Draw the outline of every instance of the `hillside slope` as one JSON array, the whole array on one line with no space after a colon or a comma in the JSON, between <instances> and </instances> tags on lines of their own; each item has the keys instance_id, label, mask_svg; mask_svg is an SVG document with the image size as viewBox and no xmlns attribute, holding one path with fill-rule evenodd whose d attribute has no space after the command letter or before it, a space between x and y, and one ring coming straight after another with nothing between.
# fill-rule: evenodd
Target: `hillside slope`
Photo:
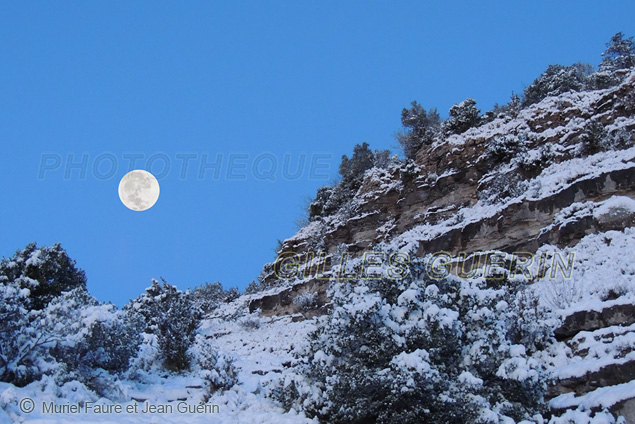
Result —
<instances>
[{"instance_id":1,"label":"hillside slope","mask_svg":"<svg viewBox=\"0 0 635 424\"><path fill-rule=\"evenodd\" d=\"M72 379L59 386L50 375L22 387L0 382L0 422L235 422L244 423L363 422L424 422L428 413L446 417L437 422L635 423L635 202L635 75L633 71L618 85L607 89L565 93L546 98L513 114L502 114L479 126L423 145L413 160L367 170L358 191L334 213L316 217L283 244L281 252L292 259L292 273L282 279L280 262L265 265L258 290L215 306L198 325L192 355L215 363L176 374L157 363L106 381L111 398L101 397ZM91 401L96 405L173 405L172 410L137 413L75 414L71 412L46 413L38 406L53 401L63 406ZM367 252L400 256L402 263L373 263L382 276L364 279L360 272ZM219 406L215 413L178 412L177 404ZM30 415L22 410L22 399L36 399L38 408ZM213 389L222 373L232 374L230 387ZM382 275L391 267L410 271L389 281ZM145 340L137 359L145 359L143 349L156 349L156 340ZM343 270L355 274L338 278ZM360 411L371 419L359 418Z\"/></svg>"},{"instance_id":2,"label":"hillside slope","mask_svg":"<svg viewBox=\"0 0 635 424\"><path fill-rule=\"evenodd\" d=\"M586 422L580 416L609 409L635 423L635 278L633 248L635 236L635 152L635 73L629 74L621 85L603 90L570 92L547 98L519 112L517 116L501 116L477 128L424 145L417 154L414 163L367 171L362 185L348 205L333 215L317 218L284 242L281 251L296 254L298 273L291 278L281 279L275 264L268 264L262 273L263 286L270 287L249 301L250 311L269 316L294 315L298 320L328 313L331 307L329 292L340 266L341 252L347 252L349 269L359 269L367 251L404 252L412 258L434 258L435 252L445 252L452 261L451 273L475 256L499 251L519 260L519 252L533 255L528 281L544 306L557 317L555 333L557 342L544 357L554 378L547 394L553 413L562 415L562 422ZM311 308L299 301L307 293L317 293ZM309 260L322 254L321 268ZM556 268L572 271L570 278ZM558 265L553 260L555 256L565 260Z\"/></svg>"}]
</instances>

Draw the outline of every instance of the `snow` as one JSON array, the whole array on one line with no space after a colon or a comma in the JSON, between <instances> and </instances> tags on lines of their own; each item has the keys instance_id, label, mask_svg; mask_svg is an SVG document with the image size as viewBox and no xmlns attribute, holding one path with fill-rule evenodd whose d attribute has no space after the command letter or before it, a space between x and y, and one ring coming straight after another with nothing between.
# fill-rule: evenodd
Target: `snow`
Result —
<instances>
[{"instance_id":1,"label":"snow","mask_svg":"<svg viewBox=\"0 0 635 424\"><path fill-rule=\"evenodd\" d=\"M73 390L68 387L64 390L51 391L51 386L37 381L21 389L5 383L0 383L0 423L9 422L7 416L14 420L27 419L29 423L49 424L62 422L75 423L198 423L225 423L234 422L295 424L316 422L293 410L286 412L271 400L263 396L263 392L273 381L284 377L285 362L295 361L294 352L302 350L308 332L314 326L313 321L291 322L291 317L277 318L260 317L258 329L245 328L239 321L227 321L222 317L234 312L235 305L230 304L222 307L202 325L202 333L218 351L233 357L239 373L239 384L227 391L215 394L203 405L218 405L219 413L180 413L177 408L195 407L203 401L205 382L195 374L167 375L146 374L144 383L125 380L120 381L127 401L113 403L105 399L99 399L84 389ZM52 414L42 412L42 402L53 402L57 405L75 404L87 401L106 404L121 405L122 413L96 414ZM28 415L20 411L18 402L27 397L36 400L36 410ZM166 405L171 406L173 412L165 413L153 412L141 413L144 409L144 402L159 408ZM126 407L133 408L137 403L138 413L126 413Z\"/></svg>"},{"instance_id":2,"label":"snow","mask_svg":"<svg viewBox=\"0 0 635 424\"><path fill-rule=\"evenodd\" d=\"M483 380L474 376L473 374L468 371L463 371L459 376L458 378L460 382L467 384L474 385L481 385L483 384Z\"/></svg>"},{"instance_id":3,"label":"snow","mask_svg":"<svg viewBox=\"0 0 635 424\"><path fill-rule=\"evenodd\" d=\"M557 311L562 317L580 310L594 310L599 311L611 305L635 301L635 250L631 248L635 243L635 228L631 227L621 231L611 231L588 235L582 238L575 247L560 248L550 245L543 246L537 251L536 256L544 254L551 256L557 254L564 258L571 254L575 255L572 278L565 278L560 272L553 279L550 274L536 281L533 287L544 305ZM611 291L623 294L619 299L607 302L606 298ZM538 274L538 264L535 260L528 268L533 276Z\"/></svg>"},{"instance_id":4,"label":"snow","mask_svg":"<svg viewBox=\"0 0 635 424\"><path fill-rule=\"evenodd\" d=\"M607 215L614 214L618 210L624 210L628 211L632 213L635 212L635 200L625 196L613 196L607 200L603 202L595 209L593 213L595 218L598 218L602 216Z\"/></svg>"},{"instance_id":5,"label":"snow","mask_svg":"<svg viewBox=\"0 0 635 424\"><path fill-rule=\"evenodd\" d=\"M391 361L391 364L400 369L410 369L415 371L420 374L422 374L431 370L430 364L428 363L429 357L428 352L422 349L417 349L411 353L401 352Z\"/></svg>"},{"instance_id":6,"label":"snow","mask_svg":"<svg viewBox=\"0 0 635 424\"><path fill-rule=\"evenodd\" d=\"M27 266L32 266L36 267L42 263L42 259L41 257L42 253L40 249L36 249L25 262L26 267Z\"/></svg>"},{"instance_id":7,"label":"snow","mask_svg":"<svg viewBox=\"0 0 635 424\"><path fill-rule=\"evenodd\" d=\"M539 200L556 194L577 182L593 178L608 172L623 169L635 169L635 146L627 150L602 152L583 158L576 158L560 163L554 164L544 169L541 175L528 182L526 192L518 197L509 199L502 203L490 204L480 201L473 205L461 209L456 212L463 216L463 220L458 222L454 216L436 224L425 223L417 226L395 237L382 245L389 250L412 252L416 250L421 242L432 240L456 228L464 228L468 223L479 222L498 215L507 207L514 203L519 203L525 200ZM635 201L628 202L627 198L621 198L605 204L605 208L614 208L618 206L633 211ZM580 207L578 203L568 208ZM566 214L567 210L560 213Z\"/></svg>"},{"instance_id":8,"label":"snow","mask_svg":"<svg viewBox=\"0 0 635 424\"><path fill-rule=\"evenodd\" d=\"M302 283L297 279L280 286L221 305L201 323L197 341L208 344L225 360L231 360L237 370L237 383L227 390L209 394L205 378L195 370L178 374L153 369L112 381L112 392L118 394L119 399L111 400L100 398L80 383L71 380L60 387L50 376L21 388L0 382L0 424L11 422L50 423L227 423L316 423L294 409L287 411L266 395L278 384L287 386L298 379L293 367L303 360L329 365L335 358L319 349L311 358L302 358L311 343L307 336L316 326L317 320L294 321L292 316L270 317L247 312L247 303L255 297L279 293L290 285ZM578 311L600 311L611 306L635 303L635 228L586 235L573 247L541 246L536 255L574 257L572 277L548 273L534 282L530 289L538 296L540 306L550 309L556 321ZM415 252L421 244L473 223L497 216L510 205L554 196L576 183L618 170L635 170L635 147L627 149L602 152L549 165L538 176L526 182L525 191L514 197L497 202L481 200L458 210L454 216L440 222L421 224L380 244L378 248L388 251ZM497 346L495 353L509 351L496 373L500 377L524 381L534 378L542 365L547 366L555 379L575 378L599 371L608 366L635 361L635 324L612 326L593 331L582 331L566 343L557 343L537 357L527 356L527 348L519 344ZM470 140L485 139L512 134L523 140L527 160L540 160L543 147L556 157L575 150L576 135L588 124L583 118L565 119L561 126L531 130L525 121L531 116L566 115L568 107L592 116L597 101L615 89L583 93L570 93L548 98L521 111L517 119L499 118L482 126L434 143L433 148L447 142L459 151ZM422 291L414 285L402 291L394 305L389 305L377 294L362 286L352 287L352 300L334 314L334 322L370 312L379 315L398 346L406 346L405 333L428 320L450 329L461 318L456 310L437 306L434 301L440 294L440 288L431 283ZM601 387L581 396L566 392L550 401L551 408L570 409L549 423L615 423L615 419L602 411L590 413L591 408L608 408L624 400L635 398L635 380L610 387ZM542 231L548 231L588 217L598 220L623 212L635 213L635 200L625 196L613 196L600 201L575 202L555 214L553 223ZM371 169L365 174L364 186L372 185L373 190L357 193L353 206L374 196L403 189L394 167L389 169ZM428 350L401 351L392 358L390 366L405 373L427 374L432 369ZM78 321L69 325L68 332L80 337L83 325L112 320L117 316L112 305L96 305L73 312ZM345 220L355 220L370 216L378 211L367 211L354 217L333 216L313 221L298 231L289 241L306 242ZM57 405L85 407L87 401L102 406L121 406L122 413L47 414L42 406L51 402ZM484 302L501 294L495 290L482 288L483 278L476 278L462 285L462 296ZM471 319L495 319L510 309L508 301L499 300L491 307L476 307L469 312ZM624 116L605 128L610 134L635 125L635 118ZM155 336L147 336L139 360L152 359L156 349ZM490 347L478 341L472 345L463 365L482 355ZM465 369L457 378L467 386L482 386L484 381ZM518 163L512 162L484 176L479 183L483 184L503 172L513 172ZM439 175L428 172L425 186L455 174L458 170L448 169ZM218 412L180 413L179 407L218 407ZM25 261L25 266L38 266L42 261L42 251L37 249ZM24 298L32 291L7 286L4 294ZM147 405L167 409L166 413L127 412ZM20 409L21 402L28 398L35 400L35 410L28 414ZM396 225L393 217L377 230L388 235ZM41 318L43 325L49 325L56 311L51 309L50 314ZM348 270L361 265L361 258L348 260ZM538 260L529 265L530 275L538 275ZM482 418L498 416L492 411L482 410ZM433 212L452 211L453 204ZM412 172L420 175L424 170L417 167ZM16 262L7 262L8 268L17 266Z\"/></svg>"},{"instance_id":9,"label":"snow","mask_svg":"<svg viewBox=\"0 0 635 424\"><path fill-rule=\"evenodd\" d=\"M599 406L607 408L627 399L635 398L635 380L629 382L607 387L601 387L591 392L579 397L572 393L565 393L555 398L550 402L550 406L557 409L574 408L579 407L583 409L590 409L593 407Z\"/></svg>"}]
</instances>

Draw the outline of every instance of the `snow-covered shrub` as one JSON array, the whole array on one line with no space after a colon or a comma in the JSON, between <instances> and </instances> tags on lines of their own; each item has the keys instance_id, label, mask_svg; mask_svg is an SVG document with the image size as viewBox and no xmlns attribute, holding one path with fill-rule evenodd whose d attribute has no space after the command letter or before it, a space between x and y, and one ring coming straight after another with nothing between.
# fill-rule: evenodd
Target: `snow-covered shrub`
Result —
<instances>
[{"instance_id":1,"label":"snow-covered shrub","mask_svg":"<svg viewBox=\"0 0 635 424\"><path fill-rule=\"evenodd\" d=\"M182 291L164 281L162 285L154 279L152 285L146 289L146 292L126 306L126 310L139 315L145 326L145 332L156 335L159 351L163 359L163 366L167 369L176 371L187 370L190 365L190 358L188 351L194 339L196 329L203 314L193 301L191 293Z\"/></svg>"},{"instance_id":2,"label":"snow-covered shrub","mask_svg":"<svg viewBox=\"0 0 635 424\"><path fill-rule=\"evenodd\" d=\"M91 370L90 374L86 376L81 381L84 386L101 397L114 401L126 401L130 399L126 396L126 389L119 377L99 368L96 368ZM77 381L81 380L69 380L69 382Z\"/></svg>"},{"instance_id":3,"label":"snow-covered shrub","mask_svg":"<svg viewBox=\"0 0 635 424\"><path fill-rule=\"evenodd\" d=\"M443 124L444 131L448 134L460 134L466 131L470 128L478 126L481 122L480 111L476 106L476 101L470 98L468 98L458 104L452 106L449 111L449 118Z\"/></svg>"},{"instance_id":4,"label":"snow-covered shrub","mask_svg":"<svg viewBox=\"0 0 635 424\"><path fill-rule=\"evenodd\" d=\"M41 333L32 327L31 323L35 325L40 324L38 312L29 310L28 289L22 289L19 283L12 281L3 281L0 285L0 324L0 381L16 383L16 380L23 380L26 384L31 379L31 375L26 375L30 360L30 352L36 351L39 347L44 345L47 340L39 338Z\"/></svg>"},{"instance_id":5,"label":"snow-covered shrub","mask_svg":"<svg viewBox=\"0 0 635 424\"><path fill-rule=\"evenodd\" d=\"M406 160L399 168L399 172L400 178L403 184L407 184L419 175L420 169L413 160Z\"/></svg>"},{"instance_id":6,"label":"snow-covered shrub","mask_svg":"<svg viewBox=\"0 0 635 424\"><path fill-rule=\"evenodd\" d=\"M193 289L190 295L193 303L193 307L200 309L203 314L206 314L212 311L221 304L231 302L239 296L238 290L235 288L225 290L220 282L216 282L214 283L206 283L205 285L199 286Z\"/></svg>"},{"instance_id":7,"label":"snow-covered shrub","mask_svg":"<svg viewBox=\"0 0 635 424\"><path fill-rule=\"evenodd\" d=\"M351 200L361 186L366 171L373 168L382 168L390 166L399 162L397 156L391 156L390 151L386 150L381 151L377 150L372 151L369 147L368 143L354 145L352 157L343 154L339 168L341 179L338 183L332 186L324 186L319 188L315 197L308 206L308 213L309 221L313 221L319 217L330 216L350 205Z\"/></svg>"},{"instance_id":8,"label":"snow-covered shrub","mask_svg":"<svg viewBox=\"0 0 635 424\"><path fill-rule=\"evenodd\" d=\"M368 143L364 142L363 144L355 144L351 158L343 154L339 168L339 172L342 177L341 183L352 188L359 187L363 179L365 171L375 166L375 155L369 147Z\"/></svg>"},{"instance_id":9,"label":"snow-covered shrub","mask_svg":"<svg viewBox=\"0 0 635 424\"><path fill-rule=\"evenodd\" d=\"M542 363L532 357L538 347L544 347L551 342L550 334L539 309L534 312L522 310L526 302L521 301L521 286L501 283L498 289L488 288L484 279L466 280L451 278L435 281L425 277L398 283L392 281L364 280L351 284L337 284L331 292L334 308L328 316L321 318L311 340L301 374L315 383L311 391L295 383L284 386L288 396L278 395L283 399L297 396L293 406L330 423L349 422L410 423L430 422L451 423L495 422L508 419L533 421L545 408L543 396L546 376Z\"/></svg>"},{"instance_id":10,"label":"snow-covered shrub","mask_svg":"<svg viewBox=\"0 0 635 424\"><path fill-rule=\"evenodd\" d=\"M530 174L537 174L541 170L552 164L557 158L563 155L562 149L560 145L552 143L547 143L545 144L533 149L520 151L516 156L514 160L520 169Z\"/></svg>"},{"instance_id":11,"label":"snow-covered shrub","mask_svg":"<svg viewBox=\"0 0 635 424\"><path fill-rule=\"evenodd\" d=\"M581 145L581 153L585 155L590 155L605 149L605 141L608 136L603 124L596 121L589 121L585 127L584 132L579 137Z\"/></svg>"},{"instance_id":12,"label":"snow-covered shrub","mask_svg":"<svg viewBox=\"0 0 635 424\"><path fill-rule=\"evenodd\" d=\"M10 317L4 323L3 336L0 340L0 365L2 365L2 380L18 385L23 385L35 380L44 375L51 375L61 372L65 372L68 362L61 351L73 351L77 344L84 340L87 326L83 318L86 309L97 305L97 301L88 294L84 288L80 287L54 298L41 310L28 310L23 307L18 307L18 313ZM12 301L17 301L18 305L25 299L14 295ZM3 285L5 294L13 294L5 290L12 285Z\"/></svg>"},{"instance_id":13,"label":"snow-covered shrub","mask_svg":"<svg viewBox=\"0 0 635 424\"><path fill-rule=\"evenodd\" d=\"M72 381L78 382L102 396L114 394L111 388L115 388L116 375L124 372L128 367L130 357L135 353L139 342L139 328L133 326L131 322L123 319L121 311L116 311L112 304L100 304L83 288L77 288L54 298L38 315L38 324L30 329L38 332L41 339L49 342L35 347L30 355L22 361L24 365L33 365L25 368L30 374L30 380L37 379L44 375L52 376L57 385L61 386Z\"/></svg>"},{"instance_id":14,"label":"snow-covered shrub","mask_svg":"<svg viewBox=\"0 0 635 424\"><path fill-rule=\"evenodd\" d=\"M316 309L319 305L319 300L318 296L316 292L304 292L294 297L293 303L298 306L304 311Z\"/></svg>"},{"instance_id":15,"label":"snow-covered shrub","mask_svg":"<svg viewBox=\"0 0 635 424\"><path fill-rule=\"evenodd\" d=\"M604 145L606 149L615 150L624 149L632 147L635 143L635 131L629 131L624 128L620 128L620 129L608 135L604 141ZM635 95L632 96L635 98Z\"/></svg>"},{"instance_id":16,"label":"snow-covered shrub","mask_svg":"<svg viewBox=\"0 0 635 424\"><path fill-rule=\"evenodd\" d=\"M610 42L606 44L607 49L602 53L603 59L600 65L600 71L608 72L612 74L621 69L627 69L635 67L635 42L633 41L633 37L625 38L623 32L618 32L612 37Z\"/></svg>"},{"instance_id":17,"label":"snow-covered shrub","mask_svg":"<svg viewBox=\"0 0 635 424\"><path fill-rule=\"evenodd\" d=\"M485 113L485 114L482 118L483 123L488 123L493 121L498 118L516 118L518 114L521 109L521 101L520 96L512 92L509 102L501 106L496 103L493 108L493 109Z\"/></svg>"},{"instance_id":18,"label":"snow-covered shrub","mask_svg":"<svg viewBox=\"0 0 635 424\"><path fill-rule=\"evenodd\" d=\"M142 324L135 316L126 311L117 311L112 314L112 319L101 319L96 321L90 326L86 342L87 353L85 357L93 368L98 368L117 373L125 372L129 367L131 358L135 356L142 340L141 336Z\"/></svg>"},{"instance_id":19,"label":"snow-covered shrub","mask_svg":"<svg viewBox=\"0 0 635 424\"><path fill-rule=\"evenodd\" d=\"M112 305L99 303L86 291L84 272L75 268L75 262L69 258L59 244L49 247L38 248L33 242L9 260L3 259L0 266L0 290L3 301L0 305L0 333L0 380L19 385L27 384L44 376L50 376L60 385L70 381L79 381L91 388L91 381L95 381L94 370L99 368L107 372L119 373L127 370L129 358L136 352L139 341L138 328L133 326L131 320L123 319L122 313Z\"/></svg>"},{"instance_id":20,"label":"snow-covered shrub","mask_svg":"<svg viewBox=\"0 0 635 424\"><path fill-rule=\"evenodd\" d=\"M130 359L130 365L127 374L128 377L134 380L142 381L145 374L153 371L158 368L161 355L156 335L143 332L140 336L142 340L135 356Z\"/></svg>"},{"instance_id":21,"label":"snow-covered shrub","mask_svg":"<svg viewBox=\"0 0 635 424\"><path fill-rule=\"evenodd\" d=\"M495 137L491 140L486 148L486 154L496 163L508 162L509 161L518 154L522 147L520 139L515 134L509 134L507 135L499 136Z\"/></svg>"},{"instance_id":22,"label":"snow-covered shrub","mask_svg":"<svg viewBox=\"0 0 635 424\"><path fill-rule=\"evenodd\" d=\"M25 249L17 251L11 259L2 258L0 262L0 284L12 283L27 291L28 309L41 309L54 298L64 292L79 287L86 287L86 279L84 271L75 267L75 261L70 258L59 243L50 246L37 247L36 243L30 243Z\"/></svg>"},{"instance_id":23,"label":"snow-covered shrub","mask_svg":"<svg viewBox=\"0 0 635 424\"><path fill-rule=\"evenodd\" d=\"M616 85L620 83L621 79L614 72L604 71L595 72L589 76L589 87L595 89L605 89Z\"/></svg>"},{"instance_id":24,"label":"snow-covered shrub","mask_svg":"<svg viewBox=\"0 0 635 424\"><path fill-rule=\"evenodd\" d=\"M205 379L209 384L209 393L211 394L219 390L226 390L237 384L237 372L233 364L232 358L220 353L213 348L210 342L205 339L202 335L197 334L193 345L190 350L190 354L194 358L196 367L199 375Z\"/></svg>"},{"instance_id":25,"label":"snow-covered shrub","mask_svg":"<svg viewBox=\"0 0 635 424\"><path fill-rule=\"evenodd\" d=\"M341 182L333 186L324 186L318 189L315 199L309 204L309 221L312 221L319 217L323 217L332 215L336 213L350 201L356 193L359 186L354 187L350 185Z\"/></svg>"},{"instance_id":26,"label":"snow-covered shrub","mask_svg":"<svg viewBox=\"0 0 635 424\"><path fill-rule=\"evenodd\" d=\"M256 313L250 314L242 318L238 321L240 326L248 330L254 330L260 328L261 320L260 322L259 314L258 310Z\"/></svg>"},{"instance_id":27,"label":"snow-covered shrub","mask_svg":"<svg viewBox=\"0 0 635 424\"><path fill-rule=\"evenodd\" d=\"M417 101L412 101L410 109L404 108L401 113L401 120L404 130L397 134L396 138L403 149L405 158L414 159L419 149L424 145L432 143L435 138L441 133L441 120L439 115L435 109L429 109L427 112Z\"/></svg>"},{"instance_id":28,"label":"snow-covered shrub","mask_svg":"<svg viewBox=\"0 0 635 424\"><path fill-rule=\"evenodd\" d=\"M591 155L601 151L625 149L633 146L635 139L633 132L622 128L610 133L602 123L597 121L589 121L585 126L584 130L578 138L580 142L578 153L582 155Z\"/></svg>"},{"instance_id":29,"label":"snow-covered shrub","mask_svg":"<svg viewBox=\"0 0 635 424\"><path fill-rule=\"evenodd\" d=\"M544 73L524 90L524 97L522 102L523 108L536 103L550 96L555 96L570 91L580 91L589 87L589 76L593 67L589 64L577 63L571 66L553 65L549 65Z\"/></svg>"},{"instance_id":30,"label":"snow-covered shrub","mask_svg":"<svg viewBox=\"0 0 635 424\"><path fill-rule=\"evenodd\" d=\"M545 286L543 292L543 296L546 304L555 310L565 309L580 300L582 292L578 282L573 279L546 279Z\"/></svg>"},{"instance_id":31,"label":"snow-covered shrub","mask_svg":"<svg viewBox=\"0 0 635 424\"><path fill-rule=\"evenodd\" d=\"M244 293L247 294L254 294L262 290L262 287L255 281L251 281L246 288Z\"/></svg>"},{"instance_id":32,"label":"snow-covered shrub","mask_svg":"<svg viewBox=\"0 0 635 424\"><path fill-rule=\"evenodd\" d=\"M525 193L528 187L527 181L523 180L517 172L511 172L507 173L496 173L493 179L484 184L482 189L480 186L477 195L478 199L487 204L492 204L504 201L508 199L517 197Z\"/></svg>"},{"instance_id":33,"label":"snow-covered shrub","mask_svg":"<svg viewBox=\"0 0 635 424\"><path fill-rule=\"evenodd\" d=\"M628 424L624 418L622 417L617 418L607 410L597 411L579 408L574 410L568 410L558 415L553 415L549 421L549 424Z\"/></svg>"},{"instance_id":34,"label":"snow-covered shrub","mask_svg":"<svg viewBox=\"0 0 635 424\"><path fill-rule=\"evenodd\" d=\"M315 382L308 376L297 373L289 372L291 373L285 373L283 378L273 380L266 385L265 394L268 397L273 399L277 402L286 410L309 407L309 408L321 399L321 390L315 386Z\"/></svg>"},{"instance_id":35,"label":"snow-covered shrub","mask_svg":"<svg viewBox=\"0 0 635 424\"><path fill-rule=\"evenodd\" d=\"M131 324L122 320L120 311L114 311L113 305L99 304L84 288L80 287L53 298L43 310L32 310L18 317L14 317L11 330L5 332L1 341L1 358L3 366L2 379L17 385L23 385L38 379L45 375L52 376L58 385L62 385L69 381L77 381L85 384L88 388L99 391L92 383L96 381L95 370L100 369L104 372L120 373L127 369L129 359L138 347L138 328L133 328ZM12 327L19 323L21 327Z\"/></svg>"}]
</instances>

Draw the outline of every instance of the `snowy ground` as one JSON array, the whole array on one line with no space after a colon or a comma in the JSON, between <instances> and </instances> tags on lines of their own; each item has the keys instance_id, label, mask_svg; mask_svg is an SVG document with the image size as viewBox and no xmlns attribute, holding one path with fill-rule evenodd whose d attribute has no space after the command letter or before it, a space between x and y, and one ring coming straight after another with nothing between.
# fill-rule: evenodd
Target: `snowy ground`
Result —
<instances>
[{"instance_id":1,"label":"snowy ground","mask_svg":"<svg viewBox=\"0 0 635 424\"><path fill-rule=\"evenodd\" d=\"M205 395L204 381L196 375L171 376L149 375L144 383L122 381L120 389L124 400L119 404L122 412L101 414L94 412L114 403L97 397L80 386L70 384L60 389L45 380L21 388L0 382L0 424L15 422L42 423L257 423L303 423L316 422L295 411L285 412L265 395L272 382L285 377L286 371L307 343L306 335L313 327L313 320L294 322L293 317L260 317L246 314L245 297L215 310L214 315L203 322L201 332L217 350L231 356L238 371L239 383L229 390L212 396L207 403L208 411L184 412L179 411L197 407ZM557 302L562 316L580 310L598 310L621 302L634 303L635 252L629 247L635 245L635 228L628 228L624 232L613 231L585 236L574 248L559 249L553 246L544 246L539 250L551 253L558 252L565 257L569 250L576 252L573 278L543 279L535 283L534 289L540 293L543 302L553 308ZM579 348L589 352L582 358L563 345L550 356L554 375L563 378L582 375L608 364L633 359L634 352L622 355L625 350L635 350L635 334L630 327L600 329L592 334L579 334ZM554 407L587 408L596 405L609 406L625 398L635 397L635 385L631 383L599 389L578 398L570 394L560 396L551 402ZM52 402L59 407L73 405L84 413L50 413L43 409ZM616 300L603 300L609 290L618 290L625 294ZM24 399L33 399L35 410L29 414L20 409L32 406ZM609 342L601 338L603 333L611 333ZM85 413L87 401L93 402L89 413ZM146 412L147 404L160 410ZM134 409L136 404L137 413L129 413Z\"/></svg>"},{"instance_id":2,"label":"snowy ground","mask_svg":"<svg viewBox=\"0 0 635 424\"><path fill-rule=\"evenodd\" d=\"M294 322L292 317L261 317L246 315L244 298L217 310L213 316L203 322L201 332L217 350L233 357L237 368L239 384L220 394L213 395L206 404L209 409L216 405L217 409L197 412L180 412L179 409L195 408L205 395L204 381L195 375L171 376L151 375L144 384L127 381L121 381L122 397L129 399L120 403L121 413L95 413L100 408L116 404L104 399L98 399L82 387L70 384L60 390L45 380L20 388L0 382L0 423L18 422L39 423L246 423L315 423L296 411L286 412L264 396L271 382L283 378L289 365L295 361L295 353L301 352L308 341L305 336L313 327L313 321ZM546 278L533 285L547 305L553 306L554 301L561 302L561 314L568 314L581 309L600 309L618 302L633 302L633 290L635 254L629 247L635 243L635 229L629 228L623 232L613 231L584 237L575 248L560 249L545 245L540 251L561 252L564 256L569 249L575 249L576 259L573 278L556 280ZM632 359L633 353L621 356L625 348L635 349L635 334L630 327L598 330L590 337L582 332L579 336L579 348L589 351L585 357L576 356L564 344L558 352L552 352L553 373L561 378L581 375L607 364ZM551 402L554 407L590 407L594 405L609 406L622 399L635 396L635 385L631 383L599 389L577 399L571 394L562 395ZM73 405L86 412L86 401L92 401L90 413L47 413L43 408L53 403L59 407ZM627 294L616 300L602 300L608 290L617 288ZM31 405L25 399L34 399L35 410L28 414L20 410ZM601 339L602 333L613 333L608 344ZM167 411L144 412L148 405ZM136 404L137 413L125 412L132 411Z\"/></svg>"},{"instance_id":3,"label":"snowy ground","mask_svg":"<svg viewBox=\"0 0 635 424\"><path fill-rule=\"evenodd\" d=\"M55 389L48 385L37 382L23 388L18 388L6 383L0 383L0 403L6 411L0 410L0 424L22 422L48 424L57 423L203 423L263 423L290 424L315 422L293 411L286 413L263 395L263 387L282 375L283 363L293 361L293 350L302 346L304 335L311 329L311 321L293 323L290 317L269 319L251 319L228 322L220 318L212 318L204 323L203 332L218 350L230 354L234 359L239 372L239 384L221 394L213 395L206 403L208 410L199 412L181 412L189 407L196 408L204 395L203 381L195 375L188 375L166 378L154 375L146 385L123 380L122 389L129 401L120 403L121 413L98 413L99 408L106 408L114 403L104 399L98 399L80 388L67 387L63 390ZM76 405L87 401L94 401L89 412L80 405L81 413L48 413L43 409L52 402L58 406ZM35 403L35 410L27 415L19 407L27 408L32 405L24 399L32 399ZM125 411L134 411L135 405L138 413L130 413ZM255 321L259 327L253 327ZM222 315L223 309L217 312Z\"/></svg>"}]
</instances>

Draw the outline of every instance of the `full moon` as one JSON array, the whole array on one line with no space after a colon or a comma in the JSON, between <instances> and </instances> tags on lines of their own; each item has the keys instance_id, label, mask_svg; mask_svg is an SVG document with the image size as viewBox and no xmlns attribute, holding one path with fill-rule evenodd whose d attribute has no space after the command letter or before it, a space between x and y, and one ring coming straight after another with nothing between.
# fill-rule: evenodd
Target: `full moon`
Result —
<instances>
[{"instance_id":1,"label":"full moon","mask_svg":"<svg viewBox=\"0 0 635 424\"><path fill-rule=\"evenodd\" d=\"M121 202L128 208L134 211L144 211L152 207L158 199L160 191L159 185L157 179L150 173L144 170L133 170L125 175L121 180L119 185L118 192Z\"/></svg>"}]
</instances>

